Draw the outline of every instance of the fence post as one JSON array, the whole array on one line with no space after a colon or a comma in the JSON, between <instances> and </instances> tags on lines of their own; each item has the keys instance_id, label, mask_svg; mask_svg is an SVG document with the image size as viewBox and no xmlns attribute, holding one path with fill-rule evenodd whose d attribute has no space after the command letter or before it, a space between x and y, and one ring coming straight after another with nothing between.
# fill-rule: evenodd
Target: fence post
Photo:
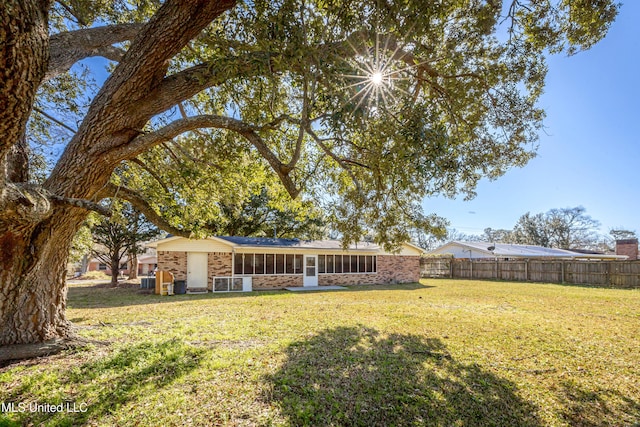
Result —
<instances>
[{"instance_id":1,"label":"fence post","mask_svg":"<svg viewBox=\"0 0 640 427\"><path fill-rule=\"evenodd\" d=\"M563 260L561 260L561 283L565 284L565 261Z\"/></svg>"},{"instance_id":2,"label":"fence post","mask_svg":"<svg viewBox=\"0 0 640 427\"><path fill-rule=\"evenodd\" d=\"M525 279L526 281L530 281L529 270L529 259L525 259Z\"/></svg>"},{"instance_id":3,"label":"fence post","mask_svg":"<svg viewBox=\"0 0 640 427\"><path fill-rule=\"evenodd\" d=\"M450 258L448 262L449 262L450 278L453 279L454 277L454 267L453 258Z\"/></svg>"},{"instance_id":4,"label":"fence post","mask_svg":"<svg viewBox=\"0 0 640 427\"><path fill-rule=\"evenodd\" d=\"M470 279L473 279L473 260L474 259L470 258Z\"/></svg>"}]
</instances>

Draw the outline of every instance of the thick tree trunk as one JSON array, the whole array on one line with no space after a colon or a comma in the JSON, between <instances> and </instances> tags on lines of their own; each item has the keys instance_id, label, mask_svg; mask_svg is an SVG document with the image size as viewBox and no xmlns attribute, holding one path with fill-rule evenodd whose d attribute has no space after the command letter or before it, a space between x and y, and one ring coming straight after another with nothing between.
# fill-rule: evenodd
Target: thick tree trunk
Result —
<instances>
[{"instance_id":1,"label":"thick tree trunk","mask_svg":"<svg viewBox=\"0 0 640 427\"><path fill-rule=\"evenodd\" d=\"M40 187L13 184L26 179L25 167L15 161L8 167L9 152L17 160L25 152L15 145L24 140L26 124L38 89L47 70L49 55L47 18L50 0L7 0L0 8L0 345L36 343L71 337L72 333L65 316L66 300L65 274L69 249L74 235L88 213L84 208L54 205L51 200L70 200L97 201L117 164L126 157L128 144L140 134L153 114L141 112L139 107L146 103L145 98L164 78L170 59L215 18L235 4L235 0L217 0L167 1L133 41L129 50L94 100L85 119L45 183Z\"/></svg>"},{"instance_id":2,"label":"thick tree trunk","mask_svg":"<svg viewBox=\"0 0 640 427\"><path fill-rule=\"evenodd\" d=\"M0 230L0 345L41 342L56 338L67 338L72 336L69 324L65 317L66 295L65 275L69 248L74 235L86 214L79 209L55 208L51 216L36 226L26 227L2 227Z\"/></svg>"}]
</instances>

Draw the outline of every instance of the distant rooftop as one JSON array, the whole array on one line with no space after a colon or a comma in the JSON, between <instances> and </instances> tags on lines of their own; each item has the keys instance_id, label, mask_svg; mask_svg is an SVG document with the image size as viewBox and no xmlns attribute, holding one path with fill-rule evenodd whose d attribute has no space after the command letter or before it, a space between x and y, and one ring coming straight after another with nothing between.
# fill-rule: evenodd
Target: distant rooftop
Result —
<instances>
[{"instance_id":1,"label":"distant rooftop","mask_svg":"<svg viewBox=\"0 0 640 427\"><path fill-rule=\"evenodd\" d=\"M502 257L506 258L525 257L569 258L608 259L624 259L627 257L577 250L576 251L538 246L500 243L484 242L452 241L430 252L432 254L436 254L455 253L454 247L462 247L464 252L471 250L477 253L481 253L483 257Z\"/></svg>"}]
</instances>

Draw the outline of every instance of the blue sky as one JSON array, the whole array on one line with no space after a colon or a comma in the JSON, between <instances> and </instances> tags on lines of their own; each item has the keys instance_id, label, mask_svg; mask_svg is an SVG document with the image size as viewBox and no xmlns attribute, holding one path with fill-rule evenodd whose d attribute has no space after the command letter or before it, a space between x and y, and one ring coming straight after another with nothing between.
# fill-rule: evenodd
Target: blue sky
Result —
<instances>
[{"instance_id":1,"label":"blue sky","mask_svg":"<svg viewBox=\"0 0 640 427\"><path fill-rule=\"evenodd\" d=\"M435 213L448 219L452 228L467 234L480 234L486 227L511 229L522 214L544 212L554 208L585 206L588 215L602 223L601 232L606 234L612 228L621 226L640 232L640 80L639 66L640 62L640 1L628 0L622 7L606 38L590 50L570 57L556 56L549 58L546 89L539 105L546 110L545 131L540 135L538 155L523 168L514 168L495 181L484 180L477 186L477 197L470 201L435 198L427 199L423 204L426 213Z\"/></svg>"}]
</instances>

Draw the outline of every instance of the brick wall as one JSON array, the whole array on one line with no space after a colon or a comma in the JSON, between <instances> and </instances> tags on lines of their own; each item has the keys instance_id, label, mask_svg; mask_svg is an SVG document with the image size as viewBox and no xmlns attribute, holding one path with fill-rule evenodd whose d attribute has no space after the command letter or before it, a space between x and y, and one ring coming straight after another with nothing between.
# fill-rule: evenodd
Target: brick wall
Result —
<instances>
[{"instance_id":1,"label":"brick wall","mask_svg":"<svg viewBox=\"0 0 640 427\"><path fill-rule=\"evenodd\" d=\"M319 286L332 285L354 285L407 283L418 282L420 278L420 271L419 256L382 255L377 257L377 273L343 274L320 274L318 280ZM186 280L187 262L187 252L176 252L158 251L158 269L172 271L176 280ZM257 275L252 278L253 289L281 289L285 287L303 285L303 275ZM208 286L210 290L214 277L227 277L232 275L232 254L215 252L208 254Z\"/></svg>"},{"instance_id":2,"label":"brick wall","mask_svg":"<svg viewBox=\"0 0 640 427\"><path fill-rule=\"evenodd\" d=\"M157 255L158 259L158 270L167 270L174 274L174 280L187 280L187 252L159 251Z\"/></svg>"},{"instance_id":3,"label":"brick wall","mask_svg":"<svg viewBox=\"0 0 640 427\"><path fill-rule=\"evenodd\" d=\"M379 279L379 275L376 273L358 273L348 274L336 273L334 274L319 274L318 283L320 286L341 285L357 285L376 284L380 284Z\"/></svg>"},{"instance_id":4,"label":"brick wall","mask_svg":"<svg viewBox=\"0 0 640 427\"><path fill-rule=\"evenodd\" d=\"M418 282L420 278L420 268L419 257L415 256L407 256L386 255L382 256L377 256L377 273L327 274L319 274L319 286L332 285L352 285L383 284L408 283Z\"/></svg>"},{"instance_id":5,"label":"brick wall","mask_svg":"<svg viewBox=\"0 0 640 427\"><path fill-rule=\"evenodd\" d=\"M303 275L267 275L263 276L257 275L252 277L252 285L253 289L282 289L286 287L299 287L303 286Z\"/></svg>"},{"instance_id":6,"label":"brick wall","mask_svg":"<svg viewBox=\"0 0 640 427\"><path fill-rule=\"evenodd\" d=\"M418 282L420 278L420 257L416 256L386 255L377 257L377 268L379 279L377 283L383 284L408 283Z\"/></svg>"},{"instance_id":7,"label":"brick wall","mask_svg":"<svg viewBox=\"0 0 640 427\"><path fill-rule=\"evenodd\" d=\"M623 240L616 240L616 255L624 255L628 256L628 260L638 260L638 239L627 239Z\"/></svg>"},{"instance_id":8,"label":"brick wall","mask_svg":"<svg viewBox=\"0 0 640 427\"><path fill-rule=\"evenodd\" d=\"M232 253L213 252L208 254L208 284L207 286L209 290L212 290L213 282L213 277L228 277L232 275Z\"/></svg>"}]
</instances>

